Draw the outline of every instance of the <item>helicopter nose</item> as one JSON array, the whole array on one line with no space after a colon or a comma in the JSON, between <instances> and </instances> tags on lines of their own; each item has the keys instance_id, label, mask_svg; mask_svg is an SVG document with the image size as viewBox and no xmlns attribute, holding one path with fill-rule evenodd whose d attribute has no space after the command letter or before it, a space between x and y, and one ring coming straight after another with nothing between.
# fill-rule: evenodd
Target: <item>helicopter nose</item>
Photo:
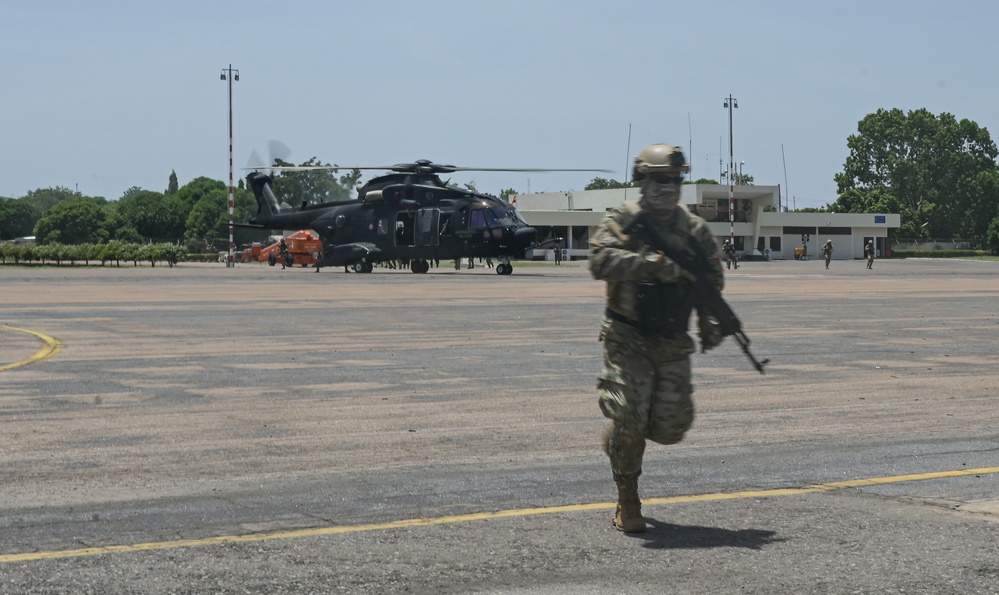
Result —
<instances>
[{"instance_id":1,"label":"helicopter nose","mask_svg":"<svg viewBox=\"0 0 999 595\"><path fill-rule=\"evenodd\" d=\"M523 227L516 229L514 237L516 243L521 246L530 246L536 240L538 233L536 229L532 227Z\"/></svg>"}]
</instances>

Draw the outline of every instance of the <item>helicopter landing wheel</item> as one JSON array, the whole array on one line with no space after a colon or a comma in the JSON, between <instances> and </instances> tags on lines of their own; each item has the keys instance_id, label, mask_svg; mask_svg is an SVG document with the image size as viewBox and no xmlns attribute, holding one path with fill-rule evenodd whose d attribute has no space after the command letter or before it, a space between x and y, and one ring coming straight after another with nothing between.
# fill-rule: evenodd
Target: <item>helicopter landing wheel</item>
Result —
<instances>
[{"instance_id":1,"label":"helicopter landing wheel","mask_svg":"<svg viewBox=\"0 0 999 595\"><path fill-rule=\"evenodd\" d=\"M430 265L428 261L424 259L415 259L410 262L410 268L413 273L426 273L430 270Z\"/></svg>"},{"instance_id":2,"label":"helicopter landing wheel","mask_svg":"<svg viewBox=\"0 0 999 595\"><path fill-rule=\"evenodd\" d=\"M373 264L369 263L362 260L354 263L352 267L355 273L370 273L373 269Z\"/></svg>"},{"instance_id":3,"label":"helicopter landing wheel","mask_svg":"<svg viewBox=\"0 0 999 595\"><path fill-rule=\"evenodd\" d=\"M505 263L501 263L496 266L496 273L500 275L508 275L512 274L512 265Z\"/></svg>"}]
</instances>

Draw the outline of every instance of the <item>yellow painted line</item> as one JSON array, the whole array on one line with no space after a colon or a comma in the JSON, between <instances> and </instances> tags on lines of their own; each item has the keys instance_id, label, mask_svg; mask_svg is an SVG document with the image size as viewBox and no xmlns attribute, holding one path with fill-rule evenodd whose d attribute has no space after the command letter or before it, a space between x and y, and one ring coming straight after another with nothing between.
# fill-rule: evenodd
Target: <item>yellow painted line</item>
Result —
<instances>
[{"instance_id":1,"label":"yellow painted line","mask_svg":"<svg viewBox=\"0 0 999 595\"><path fill-rule=\"evenodd\" d=\"M0 372L23 366L49 358L54 356L60 352L62 347L61 342L54 338L44 334L35 331L2 325L0 325L0 330L4 330L20 332L32 335L38 338L44 342L45 346L28 359L0 366Z\"/></svg>"},{"instance_id":2,"label":"yellow painted line","mask_svg":"<svg viewBox=\"0 0 999 595\"><path fill-rule=\"evenodd\" d=\"M382 523L325 527L244 535L237 535L85 548L80 549L0 555L0 563L20 562L121 553L130 553L147 551L313 537L440 525L505 518L586 511L615 509L616 503L602 502L594 503L496 511L430 518L406 519ZM741 499L779 497L888 484L999 473L999 467L979 468L852 480L792 488L783 488L644 499L643 504L648 506Z\"/></svg>"}]
</instances>

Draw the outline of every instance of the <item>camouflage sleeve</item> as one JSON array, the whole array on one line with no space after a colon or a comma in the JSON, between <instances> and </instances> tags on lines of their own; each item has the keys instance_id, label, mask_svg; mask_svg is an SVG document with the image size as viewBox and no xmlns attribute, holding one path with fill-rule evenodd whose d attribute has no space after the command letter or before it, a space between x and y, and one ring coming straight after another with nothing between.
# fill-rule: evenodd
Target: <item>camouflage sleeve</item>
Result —
<instances>
[{"instance_id":1,"label":"camouflage sleeve","mask_svg":"<svg viewBox=\"0 0 999 595\"><path fill-rule=\"evenodd\" d=\"M627 223L628 214L622 207L608 211L590 242L589 262L591 274L595 279L607 281L634 281L648 279L654 275L654 265L646 259L642 246L621 231Z\"/></svg>"}]
</instances>

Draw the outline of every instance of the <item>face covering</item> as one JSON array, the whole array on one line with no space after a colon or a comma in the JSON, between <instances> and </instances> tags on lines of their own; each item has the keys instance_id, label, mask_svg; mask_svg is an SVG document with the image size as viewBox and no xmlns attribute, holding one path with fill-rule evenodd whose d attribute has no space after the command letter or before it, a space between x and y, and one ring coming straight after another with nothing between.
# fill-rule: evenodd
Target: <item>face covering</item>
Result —
<instances>
[{"instance_id":1,"label":"face covering","mask_svg":"<svg viewBox=\"0 0 999 595\"><path fill-rule=\"evenodd\" d=\"M677 177L671 181L663 183L655 181L650 177L642 181L641 187L642 191L641 205L650 212L657 215L668 215L674 211L679 201L681 178Z\"/></svg>"}]
</instances>

